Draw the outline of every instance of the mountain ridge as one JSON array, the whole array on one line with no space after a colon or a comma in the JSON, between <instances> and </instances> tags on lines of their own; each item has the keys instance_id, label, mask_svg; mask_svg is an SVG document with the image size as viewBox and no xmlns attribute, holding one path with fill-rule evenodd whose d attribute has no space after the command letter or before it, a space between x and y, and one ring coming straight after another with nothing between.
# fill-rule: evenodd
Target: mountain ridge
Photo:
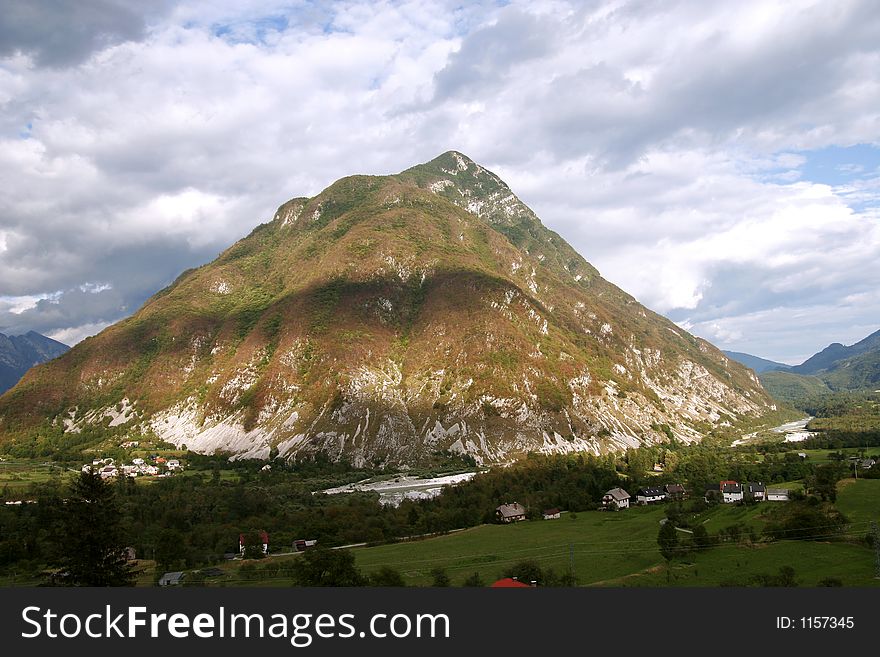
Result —
<instances>
[{"instance_id":1,"label":"mountain ridge","mask_svg":"<svg viewBox=\"0 0 880 657\"><path fill-rule=\"evenodd\" d=\"M726 350L722 350L722 353L760 374L763 372L772 370L779 371L789 370L791 366L746 353Z\"/></svg>"},{"instance_id":2,"label":"mountain ridge","mask_svg":"<svg viewBox=\"0 0 880 657\"><path fill-rule=\"evenodd\" d=\"M18 335L6 335L0 332L0 395L15 385L30 368L38 364L59 356L70 348L66 345L34 331Z\"/></svg>"}]
</instances>

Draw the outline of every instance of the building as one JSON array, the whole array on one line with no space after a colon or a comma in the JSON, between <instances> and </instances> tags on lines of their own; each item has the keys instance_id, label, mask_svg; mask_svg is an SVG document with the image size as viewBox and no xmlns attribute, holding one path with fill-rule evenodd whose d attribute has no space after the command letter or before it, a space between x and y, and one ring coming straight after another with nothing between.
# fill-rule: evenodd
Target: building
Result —
<instances>
[{"instance_id":1,"label":"building","mask_svg":"<svg viewBox=\"0 0 880 657\"><path fill-rule=\"evenodd\" d=\"M498 580L491 585L491 588L532 588L527 584L519 581L515 578L504 578Z\"/></svg>"},{"instance_id":2,"label":"building","mask_svg":"<svg viewBox=\"0 0 880 657\"><path fill-rule=\"evenodd\" d=\"M559 519L561 516L561 511L557 508L552 508L543 511L542 516L544 520L555 519Z\"/></svg>"},{"instance_id":3,"label":"building","mask_svg":"<svg viewBox=\"0 0 880 657\"><path fill-rule=\"evenodd\" d=\"M743 491L745 499L751 499L755 501L766 501L766 488L762 483L758 482L758 483L749 482L743 485Z\"/></svg>"},{"instance_id":4,"label":"building","mask_svg":"<svg viewBox=\"0 0 880 657\"><path fill-rule=\"evenodd\" d=\"M185 576L185 572L175 571L173 572L167 572L159 579L158 586L172 586L181 585Z\"/></svg>"},{"instance_id":5,"label":"building","mask_svg":"<svg viewBox=\"0 0 880 657\"><path fill-rule=\"evenodd\" d=\"M129 546L124 548L123 552L127 561L132 561L136 560L136 552L135 547Z\"/></svg>"},{"instance_id":6,"label":"building","mask_svg":"<svg viewBox=\"0 0 880 657\"><path fill-rule=\"evenodd\" d=\"M267 531L260 531L256 533L258 534L262 545L262 551L263 555L268 554L269 539ZM246 535L242 532L239 537L240 550L240 554L244 555L246 547Z\"/></svg>"},{"instance_id":7,"label":"building","mask_svg":"<svg viewBox=\"0 0 880 657\"><path fill-rule=\"evenodd\" d=\"M742 485L735 481L723 481L719 483L719 488L724 503L731 503L738 502L743 500L743 489Z\"/></svg>"},{"instance_id":8,"label":"building","mask_svg":"<svg viewBox=\"0 0 880 657\"><path fill-rule=\"evenodd\" d=\"M636 494L637 504L644 505L661 502L665 500L666 494L664 490L658 487L646 487L638 490Z\"/></svg>"},{"instance_id":9,"label":"building","mask_svg":"<svg viewBox=\"0 0 880 657\"><path fill-rule=\"evenodd\" d=\"M766 497L767 501L789 501L789 491L785 489L768 488L766 491Z\"/></svg>"},{"instance_id":10,"label":"building","mask_svg":"<svg viewBox=\"0 0 880 657\"><path fill-rule=\"evenodd\" d=\"M687 492L682 484L665 484L664 490L668 498L676 500L682 500L687 498Z\"/></svg>"},{"instance_id":11,"label":"building","mask_svg":"<svg viewBox=\"0 0 880 657\"><path fill-rule=\"evenodd\" d=\"M316 547L317 540L311 540L299 539L294 541L294 547L296 551L300 552Z\"/></svg>"},{"instance_id":12,"label":"building","mask_svg":"<svg viewBox=\"0 0 880 657\"><path fill-rule=\"evenodd\" d=\"M181 464L180 464L179 460L175 459L168 460L166 465L167 469L172 471L177 470L182 468Z\"/></svg>"},{"instance_id":13,"label":"building","mask_svg":"<svg viewBox=\"0 0 880 657\"><path fill-rule=\"evenodd\" d=\"M106 479L116 477L118 473L117 468L113 465L108 465L101 468L99 472L102 479Z\"/></svg>"},{"instance_id":14,"label":"building","mask_svg":"<svg viewBox=\"0 0 880 657\"><path fill-rule=\"evenodd\" d=\"M526 509L520 504L516 502L508 504L503 504L496 508L496 515L500 522L507 523L516 522L526 520Z\"/></svg>"},{"instance_id":15,"label":"building","mask_svg":"<svg viewBox=\"0 0 880 657\"><path fill-rule=\"evenodd\" d=\"M611 508L624 509L629 508L630 495L624 489L617 487L606 492L602 499L602 503L605 508Z\"/></svg>"}]
</instances>

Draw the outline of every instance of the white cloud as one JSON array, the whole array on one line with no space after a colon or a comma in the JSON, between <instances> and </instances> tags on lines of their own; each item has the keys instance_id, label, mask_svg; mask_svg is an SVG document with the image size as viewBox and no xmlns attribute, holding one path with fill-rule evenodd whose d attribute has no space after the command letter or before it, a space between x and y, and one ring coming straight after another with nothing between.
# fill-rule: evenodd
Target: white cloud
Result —
<instances>
[{"instance_id":1,"label":"white cloud","mask_svg":"<svg viewBox=\"0 0 880 657\"><path fill-rule=\"evenodd\" d=\"M119 2L111 18L94 19L68 44L49 43L38 25L23 32L14 51L0 51L0 184L6 192L0 199L0 295L37 301L15 314L0 302L0 326L55 332L72 340L125 315L187 267L207 261L294 195L313 194L343 174L395 172L455 147L501 175L540 215L613 280L648 304L723 345L782 359L807 354L861 326L867 335L880 311L877 270L879 177L867 175L833 188L803 177L810 149L880 142L880 17L871 2L797 3L754 0L735 3L548 2L478 3L377 2L304 3L217 1L165 4L160 13L138 15ZM44 295L64 291L50 308ZM809 309L832 317L819 323Z\"/></svg>"}]
</instances>

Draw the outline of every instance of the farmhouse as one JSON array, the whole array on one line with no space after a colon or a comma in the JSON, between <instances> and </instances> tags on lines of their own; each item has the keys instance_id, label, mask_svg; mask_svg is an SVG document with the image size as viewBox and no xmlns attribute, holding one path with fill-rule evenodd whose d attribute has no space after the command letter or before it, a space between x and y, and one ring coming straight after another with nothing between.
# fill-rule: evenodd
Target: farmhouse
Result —
<instances>
[{"instance_id":1,"label":"farmhouse","mask_svg":"<svg viewBox=\"0 0 880 657\"><path fill-rule=\"evenodd\" d=\"M526 519L526 509L520 504L516 502L508 504L503 504L496 508L496 515L501 523L508 523L522 521Z\"/></svg>"},{"instance_id":2,"label":"farmhouse","mask_svg":"<svg viewBox=\"0 0 880 657\"><path fill-rule=\"evenodd\" d=\"M263 554L268 554L269 539L268 534L265 530L258 532L262 546L262 550ZM239 537L240 549L240 554L244 555L246 548L246 535L242 532Z\"/></svg>"},{"instance_id":3,"label":"farmhouse","mask_svg":"<svg viewBox=\"0 0 880 657\"><path fill-rule=\"evenodd\" d=\"M647 488L642 488L637 491L636 496L637 503L641 505L645 505L664 501L666 497L666 493L659 487L645 487Z\"/></svg>"},{"instance_id":4,"label":"farmhouse","mask_svg":"<svg viewBox=\"0 0 880 657\"><path fill-rule=\"evenodd\" d=\"M735 481L722 481L719 485L719 489L722 495L723 502L728 503L738 502L743 500L743 489L742 485Z\"/></svg>"},{"instance_id":5,"label":"farmhouse","mask_svg":"<svg viewBox=\"0 0 880 657\"><path fill-rule=\"evenodd\" d=\"M687 498L687 492L682 484L675 483L677 484L667 484L663 487L667 497L677 500L682 500Z\"/></svg>"},{"instance_id":6,"label":"farmhouse","mask_svg":"<svg viewBox=\"0 0 880 657\"><path fill-rule=\"evenodd\" d=\"M552 508L550 509L544 510L542 516L544 520L555 519L559 519L561 514L560 510L557 508Z\"/></svg>"},{"instance_id":7,"label":"farmhouse","mask_svg":"<svg viewBox=\"0 0 880 657\"><path fill-rule=\"evenodd\" d=\"M617 487L606 492L602 499L603 508L611 508L624 509L629 508L629 501L631 496L624 489Z\"/></svg>"},{"instance_id":8,"label":"farmhouse","mask_svg":"<svg viewBox=\"0 0 880 657\"><path fill-rule=\"evenodd\" d=\"M768 488L766 492L766 499L769 501L789 501L789 491L786 489Z\"/></svg>"},{"instance_id":9,"label":"farmhouse","mask_svg":"<svg viewBox=\"0 0 880 657\"><path fill-rule=\"evenodd\" d=\"M765 501L766 497L766 487L761 483L749 482L743 485L743 490L745 499L750 499L756 501Z\"/></svg>"},{"instance_id":10,"label":"farmhouse","mask_svg":"<svg viewBox=\"0 0 880 657\"><path fill-rule=\"evenodd\" d=\"M296 551L301 552L315 547L317 543L316 539L309 540L303 539L299 539L294 541L294 547Z\"/></svg>"}]
</instances>

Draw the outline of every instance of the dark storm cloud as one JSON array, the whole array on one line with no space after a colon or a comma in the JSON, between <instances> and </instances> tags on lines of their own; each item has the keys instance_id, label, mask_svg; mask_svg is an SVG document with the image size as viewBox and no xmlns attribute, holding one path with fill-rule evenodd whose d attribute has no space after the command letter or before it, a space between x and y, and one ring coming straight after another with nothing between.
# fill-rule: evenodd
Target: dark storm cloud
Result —
<instances>
[{"instance_id":1,"label":"dark storm cloud","mask_svg":"<svg viewBox=\"0 0 880 657\"><path fill-rule=\"evenodd\" d=\"M33 56L37 64L48 66L65 66L78 64L95 51L119 42L139 39L144 36L148 14L160 13L171 3L165 2L140 2L136 0L90 0L86 2L74 2L63 0L0 0L0 57L21 53Z\"/></svg>"}]
</instances>

